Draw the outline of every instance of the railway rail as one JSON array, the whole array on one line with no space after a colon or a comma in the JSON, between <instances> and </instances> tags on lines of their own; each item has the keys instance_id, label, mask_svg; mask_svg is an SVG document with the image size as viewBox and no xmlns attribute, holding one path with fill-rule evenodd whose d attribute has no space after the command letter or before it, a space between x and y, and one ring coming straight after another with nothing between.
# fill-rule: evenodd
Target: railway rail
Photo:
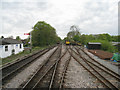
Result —
<instances>
[{"instance_id":1,"label":"railway rail","mask_svg":"<svg viewBox=\"0 0 120 90\"><path fill-rule=\"evenodd\" d=\"M25 58L18 61L12 63L3 67L2 68L0 71L2 74L2 79L1 77L0 81L2 84L1 85L3 86L0 86L4 88L4 85L11 79L25 68L35 61L38 59L36 58L38 58L47 52L51 49L55 47L54 45L53 47L52 47L45 49L39 51L33 54L28 57L25 57Z\"/></svg>"},{"instance_id":2,"label":"railway rail","mask_svg":"<svg viewBox=\"0 0 120 90\"><path fill-rule=\"evenodd\" d=\"M64 87L63 84L64 86L64 81L65 75L67 71L71 58L71 54L68 50L69 50L67 46L66 48L67 50L69 54L70 55L68 59L65 63L63 71L61 77L59 85L60 90L61 89L65 88Z\"/></svg>"},{"instance_id":3,"label":"railway rail","mask_svg":"<svg viewBox=\"0 0 120 90\"><path fill-rule=\"evenodd\" d=\"M71 59L71 57L69 53L68 54L68 50L67 47L65 52L58 62L57 61L56 67L53 74L49 88L51 89L55 88L59 88L60 89L64 88L63 83L64 85L64 79L68 66ZM63 57L66 55L69 54L69 59L68 57L66 61ZM61 65L60 67L61 63L64 64L63 68L61 72L60 71ZM64 63L62 62L64 59ZM60 75L60 73L61 73L61 74Z\"/></svg>"},{"instance_id":4,"label":"railway rail","mask_svg":"<svg viewBox=\"0 0 120 90\"><path fill-rule=\"evenodd\" d=\"M117 79L119 82L120 80L120 74L117 73L105 66L99 62L97 61L84 51L84 49L79 48L77 49L76 47L76 49L80 54L79 49L84 53L86 54L86 57L87 55L90 59L87 61L95 66L100 66L98 68L102 69L103 71L109 74L113 77ZM91 63L92 62L94 63Z\"/></svg>"},{"instance_id":5,"label":"railway rail","mask_svg":"<svg viewBox=\"0 0 120 90\"><path fill-rule=\"evenodd\" d=\"M36 88L36 87L38 84L47 73L50 69L51 71L51 68L55 65L56 59L57 58L59 58L59 56L58 52L60 51L60 47L57 47L55 51L50 55L46 61L44 61L44 62L35 73L25 84L26 85L22 86L22 88L23 90L27 88L33 89ZM55 59L55 57L56 57L56 58ZM53 58L54 58L54 59L53 60Z\"/></svg>"},{"instance_id":6,"label":"railway rail","mask_svg":"<svg viewBox=\"0 0 120 90\"><path fill-rule=\"evenodd\" d=\"M117 84L120 82L120 78L119 80L120 75L117 73L116 73L102 64L97 61L84 51L84 50L80 45L79 47L70 45L71 46L63 46L66 47L63 51L65 52L62 52L63 45L58 45L52 53L50 53L48 57L42 63L33 75L28 78L28 80L21 84L20 88L23 90L27 89L31 89L33 90L38 88L39 89L43 88L47 89L46 88L50 90L54 88L60 89L64 88L64 81L67 69L68 69L71 58L73 58L82 66L92 75L100 82L100 84L104 85L105 88L118 90L119 89ZM20 72L28 66L32 64L35 60L46 53L54 47L52 47L40 51L32 55L21 60L15 62L2 68L0 72L3 72L3 78L1 78L2 84L4 89L4 85L11 79Z\"/></svg>"},{"instance_id":7,"label":"railway rail","mask_svg":"<svg viewBox=\"0 0 120 90\"><path fill-rule=\"evenodd\" d=\"M59 73L60 65L60 63L63 59L64 61L64 58L67 53L69 54L66 48L65 52L62 54L61 53L61 48L63 47L58 47L48 58L41 66L32 77L28 80L24 86L22 86L22 90L26 89L27 88L34 90L34 89L39 88L39 89L42 88L46 88L50 90L50 89L57 88L63 88L64 77L68 66L69 64L70 59L71 61L71 55L65 62L64 67L62 71L62 73L63 74L59 75L60 71Z\"/></svg>"},{"instance_id":8,"label":"railway rail","mask_svg":"<svg viewBox=\"0 0 120 90\"><path fill-rule=\"evenodd\" d=\"M89 57L91 61L101 66L101 67L106 69L110 72L114 74L115 74L115 77L116 75L119 79L120 75L120 74L115 72L112 70L108 68L104 65L100 63L93 58L86 52L85 52L83 47L79 47L78 49L80 49L85 55Z\"/></svg>"},{"instance_id":9,"label":"railway rail","mask_svg":"<svg viewBox=\"0 0 120 90\"><path fill-rule=\"evenodd\" d=\"M81 54L80 52L81 51L76 48L70 48L71 52L72 50L72 55L71 56L81 65L90 73L96 78L103 84L104 84L105 87L111 89L116 89L117 90L118 88L116 82L118 83L120 79L119 78L116 74L108 72L109 70L110 69L104 70L103 67L102 69L100 65L95 65L94 61L89 61L89 59L84 58ZM114 82L113 83L111 79L113 79ZM91 58L90 59L93 57L87 56Z\"/></svg>"}]
</instances>

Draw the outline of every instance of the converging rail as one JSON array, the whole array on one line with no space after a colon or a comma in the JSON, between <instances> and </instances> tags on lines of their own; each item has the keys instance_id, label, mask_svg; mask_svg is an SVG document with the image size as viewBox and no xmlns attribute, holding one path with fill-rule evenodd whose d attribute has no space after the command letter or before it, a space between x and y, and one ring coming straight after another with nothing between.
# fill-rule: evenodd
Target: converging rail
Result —
<instances>
[{"instance_id":1,"label":"converging rail","mask_svg":"<svg viewBox=\"0 0 120 90\"><path fill-rule=\"evenodd\" d=\"M46 61L45 60L43 64L42 62L42 64L33 76L22 86L22 90L27 89L33 89L31 90L38 89L43 89L41 88L50 89L48 90L55 88L64 88L63 85L65 74L67 70L68 64L69 66L69 61L71 60L71 56L68 52L67 47L64 53L62 55L62 45L60 46L50 55ZM69 58L66 60L65 61L63 69L61 72L61 74L58 73L60 73L59 68L60 70L60 64L63 62L61 61L65 59L63 58L67 55L65 54L69 54Z\"/></svg>"},{"instance_id":2,"label":"converging rail","mask_svg":"<svg viewBox=\"0 0 120 90\"><path fill-rule=\"evenodd\" d=\"M99 65L95 65L93 61L89 61L89 59L84 58L77 48L70 48L70 49L72 52L71 56L81 65L89 72L103 84L104 84L106 88L115 89L117 90L118 88L116 85L116 83L113 84L114 83L110 81L112 77L113 80L115 80L115 82L118 82L120 80L117 76L113 75L106 71L102 69ZM105 77L106 76L108 77Z\"/></svg>"},{"instance_id":3,"label":"converging rail","mask_svg":"<svg viewBox=\"0 0 120 90\"><path fill-rule=\"evenodd\" d=\"M43 78L48 72L50 69L51 71L51 68L55 65L56 61L56 58L59 58L59 53L57 52L60 52L60 47L61 46L57 47L55 51L50 55L46 61L44 61L44 62L39 68L36 72L26 83L22 88L23 88L23 90L27 88L33 89L36 88L36 87ZM53 58L54 58L54 59L53 60Z\"/></svg>"},{"instance_id":4,"label":"converging rail","mask_svg":"<svg viewBox=\"0 0 120 90\"><path fill-rule=\"evenodd\" d=\"M77 48L79 49L84 53L95 63L99 65L103 68L104 68L108 71L115 75L116 77L120 78L120 74L119 74L108 68L104 65L100 63L97 61L84 51L83 47L81 48Z\"/></svg>"},{"instance_id":5,"label":"converging rail","mask_svg":"<svg viewBox=\"0 0 120 90\"><path fill-rule=\"evenodd\" d=\"M55 67L54 71L51 81L49 88L49 90L55 88L59 89L57 88L61 89L65 87L63 87L64 82L63 84L64 80L65 74L67 70L69 63L71 59L71 57L69 53L68 52L68 51L67 47L66 50L64 54L63 55L56 64L56 69ZM64 61L63 71L62 69L61 74L58 73L60 73L59 69L62 68L60 66L60 62L61 64L63 59ZM65 54L66 56L68 53L69 56L70 57L66 59L68 60L64 60L63 56L64 58Z\"/></svg>"}]
</instances>

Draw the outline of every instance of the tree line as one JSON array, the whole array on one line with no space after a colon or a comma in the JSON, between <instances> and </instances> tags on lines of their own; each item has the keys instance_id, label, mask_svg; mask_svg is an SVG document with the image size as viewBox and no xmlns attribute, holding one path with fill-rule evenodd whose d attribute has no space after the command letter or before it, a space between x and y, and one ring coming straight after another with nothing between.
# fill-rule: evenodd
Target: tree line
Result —
<instances>
[{"instance_id":1,"label":"tree line","mask_svg":"<svg viewBox=\"0 0 120 90\"><path fill-rule=\"evenodd\" d=\"M66 40L75 41L81 43L83 45L87 45L88 42L98 42L102 43L102 48L101 49L105 51L114 52L118 52L118 47L113 46L111 42L120 42L120 35L113 36L107 33L99 34L89 34L91 35L85 34L81 34L78 30L75 30L71 31L67 33L67 37L64 38L64 42Z\"/></svg>"}]
</instances>

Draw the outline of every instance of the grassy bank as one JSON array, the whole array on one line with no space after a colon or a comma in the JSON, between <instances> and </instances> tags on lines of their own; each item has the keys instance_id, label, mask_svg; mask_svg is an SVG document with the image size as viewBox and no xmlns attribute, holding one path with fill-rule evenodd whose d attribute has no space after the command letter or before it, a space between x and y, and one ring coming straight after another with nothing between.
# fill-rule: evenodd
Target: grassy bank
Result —
<instances>
[{"instance_id":1,"label":"grassy bank","mask_svg":"<svg viewBox=\"0 0 120 90\"><path fill-rule=\"evenodd\" d=\"M34 47L30 53L30 50L24 50L24 51L14 55L12 55L8 57L1 59L0 57L0 65L3 65L14 61L18 59L19 58L26 56L24 55L29 55L42 49L44 49L48 47L46 46L42 47Z\"/></svg>"}]
</instances>

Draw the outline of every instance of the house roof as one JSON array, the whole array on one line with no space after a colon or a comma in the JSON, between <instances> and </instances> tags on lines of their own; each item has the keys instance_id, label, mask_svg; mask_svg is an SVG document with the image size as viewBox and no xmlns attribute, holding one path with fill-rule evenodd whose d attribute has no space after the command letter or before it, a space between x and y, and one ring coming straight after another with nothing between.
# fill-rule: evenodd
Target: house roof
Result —
<instances>
[{"instance_id":1,"label":"house roof","mask_svg":"<svg viewBox=\"0 0 120 90\"><path fill-rule=\"evenodd\" d=\"M0 40L0 45L4 45L11 44L21 44L22 42L15 39L7 38L3 38L1 39Z\"/></svg>"},{"instance_id":2,"label":"house roof","mask_svg":"<svg viewBox=\"0 0 120 90\"><path fill-rule=\"evenodd\" d=\"M88 44L100 44L102 43L96 42L88 42Z\"/></svg>"}]
</instances>

